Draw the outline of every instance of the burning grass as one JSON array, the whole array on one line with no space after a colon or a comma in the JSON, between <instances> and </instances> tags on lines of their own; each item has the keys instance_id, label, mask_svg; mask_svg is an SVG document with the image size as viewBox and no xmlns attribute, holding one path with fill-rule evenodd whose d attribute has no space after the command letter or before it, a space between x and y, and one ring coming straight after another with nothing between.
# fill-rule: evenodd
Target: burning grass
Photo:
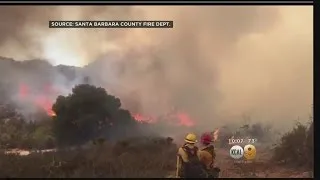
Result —
<instances>
[{"instance_id":1,"label":"burning grass","mask_svg":"<svg viewBox=\"0 0 320 180\"><path fill-rule=\"evenodd\" d=\"M135 138L121 141L113 145L106 143L99 143L86 149L66 150L55 152L50 152L42 154L32 154L28 156L22 156L8 155L0 154L0 177L12 177L35 177L60 178L85 178L96 178L103 177L107 178L116 177L120 178L137 177L143 178L154 177L164 177L175 168L176 145L172 143L172 139L168 138Z\"/></svg>"}]
</instances>

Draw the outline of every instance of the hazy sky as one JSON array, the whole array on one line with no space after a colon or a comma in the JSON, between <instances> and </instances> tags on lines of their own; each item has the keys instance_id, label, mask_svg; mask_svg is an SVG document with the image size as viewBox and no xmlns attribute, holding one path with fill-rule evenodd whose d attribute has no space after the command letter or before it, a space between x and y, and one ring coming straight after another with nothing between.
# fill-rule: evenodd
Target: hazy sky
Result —
<instances>
[{"instance_id":1,"label":"hazy sky","mask_svg":"<svg viewBox=\"0 0 320 180\"><path fill-rule=\"evenodd\" d=\"M15 58L21 60L39 57L47 59L53 64L62 64L82 66L99 58L103 59L105 54L112 54L113 59L105 62L105 68L110 71L98 73L109 82L113 82L115 93L129 96L133 93L145 113L152 114L160 114L175 106L190 112L192 116L204 125L208 123L215 125L228 121L240 121L241 115L246 114L252 116L253 120L276 122L280 124L292 123L299 117L307 119L313 100L313 6L217 6L199 7L191 6L153 7L149 6L119 7L114 6L108 7L8 7L0 6L0 55ZM174 29L48 29L48 20L174 20ZM121 73L111 70L122 67Z\"/></svg>"}]
</instances>

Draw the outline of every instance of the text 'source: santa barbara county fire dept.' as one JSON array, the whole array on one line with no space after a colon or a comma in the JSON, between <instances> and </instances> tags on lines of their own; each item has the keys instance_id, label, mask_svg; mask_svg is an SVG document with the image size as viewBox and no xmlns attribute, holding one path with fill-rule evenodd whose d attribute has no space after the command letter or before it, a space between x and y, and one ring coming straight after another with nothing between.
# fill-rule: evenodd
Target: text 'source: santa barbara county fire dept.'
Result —
<instances>
[{"instance_id":1,"label":"text 'source: santa barbara county fire dept.'","mask_svg":"<svg viewBox=\"0 0 320 180\"><path fill-rule=\"evenodd\" d=\"M173 28L173 21L49 21L49 28Z\"/></svg>"}]
</instances>

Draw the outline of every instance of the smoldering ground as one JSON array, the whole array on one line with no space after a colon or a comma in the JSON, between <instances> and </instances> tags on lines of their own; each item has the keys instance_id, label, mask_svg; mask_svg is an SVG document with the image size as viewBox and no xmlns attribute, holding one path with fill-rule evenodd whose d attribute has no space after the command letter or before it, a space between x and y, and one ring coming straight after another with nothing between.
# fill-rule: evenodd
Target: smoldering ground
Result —
<instances>
[{"instance_id":1,"label":"smoldering ground","mask_svg":"<svg viewBox=\"0 0 320 180\"><path fill-rule=\"evenodd\" d=\"M313 99L312 45L313 31L313 7L285 6L247 6L235 7L229 6L185 7L141 7L137 6L127 7L61 7L1 7L0 16L3 20L0 24L0 53L4 56L16 58L21 60L39 57L46 59L53 64L62 64L84 66L96 60L85 68L94 82L103 86L114 94L121 97L125 106L132 106L142 113L150 115L158 115L163 114L175 108L188 112L199 125L208 129L219 126L227 122L231 123L241 122L243 114L250 115L253 121L271 122L278 126L292 124L297 118L306 119L310 111ZM174 29L48 29L48 20L174 20Z\"/></svg>"}]
</instances>

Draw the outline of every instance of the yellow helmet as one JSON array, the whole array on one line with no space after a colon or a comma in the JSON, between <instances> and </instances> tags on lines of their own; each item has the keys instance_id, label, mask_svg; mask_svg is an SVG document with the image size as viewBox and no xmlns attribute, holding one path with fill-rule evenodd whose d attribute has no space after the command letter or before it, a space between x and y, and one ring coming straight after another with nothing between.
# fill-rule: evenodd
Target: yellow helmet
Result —
<instances>
[{"instance_id":1,"label":"yellow helmet","mask_svg":"<svg viewBox=\"0 0 320 180\"><path fill-rule=\"evenodd\" d=\"M185 138L185 142L193 144L197 142L197 138L195 134L191 133L187 134L187 136Z\"/></svg>"}]
</instances>

